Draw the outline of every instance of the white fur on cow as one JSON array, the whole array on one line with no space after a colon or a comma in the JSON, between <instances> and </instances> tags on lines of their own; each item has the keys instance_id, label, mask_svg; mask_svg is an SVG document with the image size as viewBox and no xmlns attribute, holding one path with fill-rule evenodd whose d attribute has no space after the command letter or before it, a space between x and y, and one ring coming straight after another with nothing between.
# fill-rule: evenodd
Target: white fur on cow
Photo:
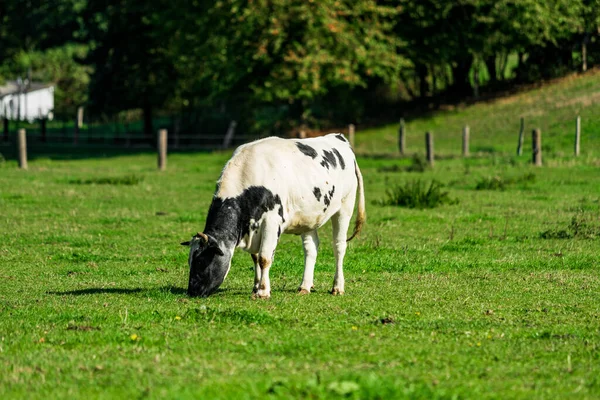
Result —
<instances>
[{"instance_id":1,"label":"white fur on cow","mask_svg":"<svg viewBox=\"0 0 600 400\"><path fill-rule=\"evenodd\" d=\"M361 229L366 219L363 180L353 152L347 140L340 134L331 134L320 138L300 139L285 139L270 137L240 146L224 167L208 215L204 232L194 236L190 242L182 243L190 246L189 264L190 270L188 294L194 296L208 296L220 286L228 273L235 248L240 247L251 254L255 267L254 296L262 298L270 297L269 271L280 235L286 233L301 234L305 257L304 276L298 291L303 294L309 293L313 285L314 270L319 242L317 230L331 219L333 228L333 243L336 265L332 294L344 294L343 261L347 244ZM359 197L355 227L351 237L347 240L347 232L353 212L357 193Z\"/></svg>"}]
</instances>

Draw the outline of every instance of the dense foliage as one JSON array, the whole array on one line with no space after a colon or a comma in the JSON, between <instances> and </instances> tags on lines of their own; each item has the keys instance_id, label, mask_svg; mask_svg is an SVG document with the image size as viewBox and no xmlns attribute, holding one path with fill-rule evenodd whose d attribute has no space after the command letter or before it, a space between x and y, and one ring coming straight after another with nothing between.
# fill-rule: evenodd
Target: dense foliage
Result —
<instances>
[{"instance_id":1,"label":"dense foliage","mask_svg":"<svg viewBox=\"0 0 600 400\"><path fill-rule=\"evenodd\" d=\"M232 0L184 2L180 0L116 1L58 0L52 2L8 0L0 3L0 81L25 75L30 68L33 78L57 82L57 115L73 113L77 106L86 103L94 114L112 115L125 110L142 109L147 134L152 131L152 119L157 111L193 116L191 125L209 117L244 120L243 126L280 133L302 124L314 127L360 121L367 116L378 117L400 101L444 95L459 98L498 88L508 83L537 81L591 68L600 62L600 0L319 0Z\"/></svg>"}]
</instances>

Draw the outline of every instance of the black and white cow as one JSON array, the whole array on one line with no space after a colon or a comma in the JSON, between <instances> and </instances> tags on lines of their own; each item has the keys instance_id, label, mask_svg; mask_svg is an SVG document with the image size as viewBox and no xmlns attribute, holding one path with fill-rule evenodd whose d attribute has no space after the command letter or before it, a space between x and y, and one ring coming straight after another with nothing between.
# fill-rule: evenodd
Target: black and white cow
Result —
<instances>
[{"instance_id":1,"label":"black and white cow","mask_svg":"<svg viewBox=\"0 0 600 400\"><path fill-rule=\"evenodd\" d=\"M298 290L302 294L308 294L313 286L314 270L319 242L317 230L331 218L333 229L333 243L336 265L332 294L344 294L343 260L348 242L359 233L366 219L363 180L353 152L348 142L342 134L330 134L319 138L299 139L286 139L271 137L240 146L226 164L221 174L208 214L204 232L194 236L191 241L181 244L190 246L189 259L190 272L188 291L189 296L208 296L221 285L229 271L236 246L250 253L254 262L255 270L253 297L270 298L269 271L280 235L286 233L301 235L305 257L303 280ZM358 192L358 213L352 235L347 240L347 233Z\"/></svg>"}]
</instances>

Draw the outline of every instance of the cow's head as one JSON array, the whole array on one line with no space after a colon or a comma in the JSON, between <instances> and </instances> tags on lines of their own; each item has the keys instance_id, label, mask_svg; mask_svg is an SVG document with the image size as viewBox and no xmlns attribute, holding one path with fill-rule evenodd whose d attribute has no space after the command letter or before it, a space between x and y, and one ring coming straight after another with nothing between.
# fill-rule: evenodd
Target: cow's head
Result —
<instances>
[{"instance_id":1,"label":"cow's head","mask_svg":"<svg viewBox=\"0 0 600 400\"><path fill-rule=\"evenodd\" d=\"M229 270L231 258L231 255L226 255L229 251L224 252L219 246L217 242L212 236L202 233L198 233L192 237L191 241L180 243L190 247L189 262L190 271L188 289L188 295L193 296L208 296L216 290L223 282Z\"/></svg>"}]
</instances>

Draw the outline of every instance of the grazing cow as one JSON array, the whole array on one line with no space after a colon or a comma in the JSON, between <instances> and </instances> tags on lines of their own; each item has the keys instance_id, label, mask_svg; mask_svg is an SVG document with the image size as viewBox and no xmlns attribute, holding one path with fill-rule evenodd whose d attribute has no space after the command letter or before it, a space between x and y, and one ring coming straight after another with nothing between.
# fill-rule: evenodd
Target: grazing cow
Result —
<instances>
[{"instance_id":1,"label":"grazing cow","mask_svg":"<svg viewBox=\"0 0 600 400\"><path fill-rule=\"evenodd\" d=\"M190 247L189 260L190 271L188 291L189 296L208 296L221 285L229 271L236 246L250 253L254 262L255 272L253 297L270 298L269 271L280 235L286 233L301 235L305 257L303 280L298 290L302 294L308 294L313 286L313 276L319 242L317 230L331 218L333 230L333 245L336 262L336 269L331 294L338 295L344 293L343 261L348 241L359 233L366 219L363 180L353 152L346 138L341 134L330 134L324 137L304 139L286 139L271 137L240 146L226 164L221 174L208 214L204 231L183 244ZM358 194L358 211L353 234L347 239L347 232L354 209L357 190Z\"/></svg>"}]
</instances>

